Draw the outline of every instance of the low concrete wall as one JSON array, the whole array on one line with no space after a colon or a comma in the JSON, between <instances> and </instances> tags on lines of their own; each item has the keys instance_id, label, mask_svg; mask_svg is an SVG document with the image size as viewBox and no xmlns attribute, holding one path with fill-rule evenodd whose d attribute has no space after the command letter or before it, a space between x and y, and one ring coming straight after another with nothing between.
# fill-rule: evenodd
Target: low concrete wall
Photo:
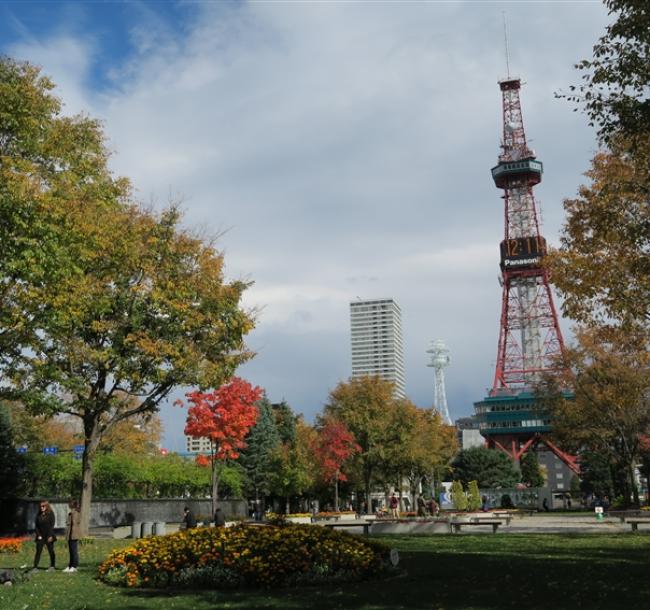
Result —
<instances>
[{"instance_id":1,"label":"low concrete wall","mask_svg":"<svg viewBox=\"0 0 650 610\"><path fill-rule=\"evenodd\" d=\"M370 527L370 534L374 535L387 534L417 534L428 535L436 533L450 533L449 524L447 520L415 521L389 521L375 520Z\"/></svg>"},{"instance_id":2,"label":"low concrete wall","mask_svg":"<svg viewBox=\"0 0 650 610\"><path fill-rule=\"evenodd\" d=\"M152 499L150 500L101 500L91 503L90 527L114 527L130 525L134 522L156 522L177 523L182 521L184 507L189 507L198 521L212 521L211 500L175 499ZM15 517L15 526L20 531L33 531L40 500L32 499L23 499L16 502ZM247 502L241 499L227 500L217 502L227 519L247 518ZM67 500L49 500L55 514L56 529L64 528L68 511Z\"/></svg>"}]
</instances>

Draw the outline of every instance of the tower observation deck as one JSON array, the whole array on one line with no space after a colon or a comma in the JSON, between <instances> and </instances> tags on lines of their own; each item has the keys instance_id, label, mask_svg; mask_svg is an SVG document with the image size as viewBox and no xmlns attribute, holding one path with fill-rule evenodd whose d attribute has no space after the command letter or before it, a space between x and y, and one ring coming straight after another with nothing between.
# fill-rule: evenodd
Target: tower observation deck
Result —
<instances>
[{"instance_id":1,"label":"tower observation deck","mask_svg":"<svg viewBox=\"0 0 650 610\"><path fill-rule=\"evenodd\" d=\"M547 271L541 264L547 250L546 239L542 236L533 188L542 181L543 165L528 146L523 123L520 99L521 80L517 78L507 78L499 82L502 98L503 131L501 149L497 165L490 170L496 186L503 191L504 209L504 237L500 244L500 259L502 300L496 365L492 388L484 400L474 405L481 432L489 447L501 449L515 461L541 441L574 471L579 471L574 458L555 447L547 438L550 423L534 394L534 388L544 374L558 372L558 358L564 347Z\"/></svg>"}]
</instances>

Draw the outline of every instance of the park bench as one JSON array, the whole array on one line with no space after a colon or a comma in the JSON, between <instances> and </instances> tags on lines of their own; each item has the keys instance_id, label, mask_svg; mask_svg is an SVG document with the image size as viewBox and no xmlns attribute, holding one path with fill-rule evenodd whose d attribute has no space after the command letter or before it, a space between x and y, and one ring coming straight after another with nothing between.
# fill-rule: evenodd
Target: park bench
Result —
<instances>
[{"instance_id":1,"label":"park bench","mask_svg":"<svg viewBox=\"0 0 650 610\"><path fill-rule=\"evenodd\" d=\"M631 525L632 531L638 531L638 525L641 524L646 524L650 525L650 519L629 519L628 518L627 523Z\"/></svg>"},{"instance_id":2,"label":"park bench","mask_svg":"<svg viewBox=\"0 0 650 610\"><path fill-rule=\"evenodd\" d=\"M372 522L363 520L355 520L357 521L342 522L330 523L322 524L326 527L330 529L336 529L349 527L353 527L357 528L362 526L364 535L369 535L369 528Z\"/></svg>"},{"instance_id":3,"label":"park bench","mask_svg":"<svg viewBox=\"0 0 650 610\"><path fill-rule=\"evenodd\" d=\"M507 527L509 526L511 519L512 521L513 515L510 513L493 512L485 515L480 515L469 518L472 522L487 522L489 523L495 520L501 520L505 521Z\"/></svg>"},{"instance_id":4,"label":"park bench","mask_svg":"<svg viewBox=\"0 0 650 610\"><path fill-rule=\"evenodd\" d=\"M630 518L643 518L648 515L647 511L635 510L619 510L617 511L607 511L607 516L618 517L621 523L623 523Z\"/></svg>"},{"instance_id":5,"label":"park bench","mask_svg":"<svg viewBox=\"0 0 650 610\"><path fill-rule=\"evenodd\" d=\"M451 533L456 533L460 532L462 527L467 526L474 526L491 525L493 533L496 533L499 526L503 524L503 521L499 519L490 519L486 518L484 519L469 521L453 521L453 520L449 522L450 528Z\"/></svg>"}]
</instances>

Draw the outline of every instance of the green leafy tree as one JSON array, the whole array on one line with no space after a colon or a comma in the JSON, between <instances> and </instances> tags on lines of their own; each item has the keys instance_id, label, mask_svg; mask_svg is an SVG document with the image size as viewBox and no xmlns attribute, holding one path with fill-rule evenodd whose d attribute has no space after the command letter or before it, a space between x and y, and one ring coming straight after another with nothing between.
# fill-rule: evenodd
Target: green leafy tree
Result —
<instances>
[{"instance_id":1,"label":"green leafy tree","mask_svg":"<svg viewBox=\"0 0 650 610\"><path fill-rule=\"evenodd\" d=\"M259 414L257 420L245 440L246 446L242 449L239 461L246 474L248 495L254 497L257 502L262 501L271 491L271 483L273 475L273 457L281 442L272 405L265 395L257 403Z\"/></svg>"},{"instance_id":2,"label":"green leafy tree","mask_svg":"<svg viewBox=\"0 0 650 610\"><path fill-rule=\"evenodd\" d=\"M584 450L580 455L581 479L581 489L584 493L601 498L607 496L611 498L614 497L614 485L612 475L612 470L608 456L595 451Z\"/></svg>"},{"instance_id":3,"label":"green leafy tree","mask_svg":"<svg viewBox=\"0 0 650 610\"><path fill-rule=\"evenodd\" d=\"M570 480L570 491L572 498L580 498L581 492L581 483L580 479L577 475L573 475Z\"/></svg>"},{"instance_id":4,"label":"green leafy tree","mask_svg":"<svg viewBox=\"0 0 650 610\"><path fill-rule=\"evenodd\" d=\"M0 501L10 498L15 496L18 484L23 461L17 452L14 442L10 415L5 405L0 403Z\"/></svg>"},{"instance_id":5,"label":"green leafy tree","mask_svg":"<svg viewBox=\"0 0 650 610\"><path fill-rule=\"evenodd\" d=\"M476 480L480 488L514 487L520 480L519 472L508 457L500 451L483 447L472 447L460 451L452 463L453 479L468 484L471 480Z\"/></svg>"},{"instance_id":6,"label":"green leafy tree","mask_svg":"<svg viewBox=\"0 0 650 610\"><path fill-rule=\"evenodd\" d=\"M284 401L278 403L272 404L273 413L275 418L276 428L281 442L292 444L296 442L296 416L289 405Z\"/></svg>"},{"instance_id":7,"label":"green leafy tree","mask_svg":"<svg viewBox=\"0 0 650 610\"><path fill-rule=\"evenodd\" d=\"M537 454L533 451L527 451L522 457L520 461L521 481L526 485L530 487L543 487L545 483L545 480L540 468Z\"/></svg>"},{"instance_id":8,"label":"green leafy tree","mask_svg":"<svg viewBox=\"0 0 650 610\"><path fill-rule=\"evenodd\" d=\"M463 484L459 480L455 480L452 484L451 492L452 502L456 510L461 511L465 511L468 506L468 499L466 494L463 488Z\"/></svg>"},{"instance_id":9,"label":"green leafy tree","mask_svg":"<svg viewBox=\"0 0 650 610\"><path fill-rule=\"evenodd\" d=\"M648 131L650 123L650 11L645 0L606 0L605 4L614 18L603 35L594 46L592 59L581 61L576 67L583 72L583 84L570 87L571 93L567 95L560 95L583 106L590 120L590 124L598 127L600 137L606 142L619 131L632 135Z\"/></svg>"},{"instance_id":10,"label":"green leafy tree","mask_svg":"<svg viewBox=\"0 0 650 610\"><path fill-rule=\"evenodd\" d=\"M81 500L82 519L87 523L92 492L93 465L103 436L121 421L156 409L176 386L220 387L249 356L242 339L253 326L251 318L238 305L246 283L223 281L223 256L211 245L180 228L180 213L174 206L157 216L129 202L128 182L110 176L103 136L96 122L84 118L66 119L58 116L60 104L49 92L52 85L33 68L2 59L0 72L2 135L0 142L3 161L0 168L0 226L3 247L0 251L0 273L3 279L0 295L0 328L5 329L0 344L0 366L9 396L22 402L33 414L67 414L83 422L83 447Z\"/></svg>"},{"instance_id":11,"label":"green leafy tree","mask_svg":"<svg viewBox=\"0 0 650 610\"><path fill-rule=\"evenodd\" d=\"M25 464L19 485L21 494L31 497L61 497L65 498L78 496L81 485L81 465L79 460L73 458L72 454L44 455L38 452L30 452L25 457Z\"/></svg>"}]
</instances>

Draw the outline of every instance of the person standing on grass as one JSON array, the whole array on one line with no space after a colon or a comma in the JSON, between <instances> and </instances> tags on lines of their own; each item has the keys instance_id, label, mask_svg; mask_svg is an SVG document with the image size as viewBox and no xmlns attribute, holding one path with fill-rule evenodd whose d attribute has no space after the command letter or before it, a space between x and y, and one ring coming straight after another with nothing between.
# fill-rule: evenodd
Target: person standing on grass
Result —
<instances>
[{"instance_id":1,"label":"person standing on grass","mask_svg":"<svg viewBox=\"0 0 650 610\"><path fill-rule=\"evenodd\" d=\"M50 566L47 571L55 571L55 557L54 544L56 537L54 533L55 521L55 516L51 507L47 501L43 500L39 504L39 510L35 522L35 533L36 551L34 559L34 571L38 570L41 555L44 545L47 548L50 560Z\"/></svg>"},{"instance_id":2,"label":"person standing on grass","mask_svg":"<svg viewBox=\"0 0 650 610\"><path fill-rule=\"evenodd\" d=\"M399 511L398 509L399 505L399 501L396 497L394 493L390 496L389 502L389 506L391 510L391 515L392 517L397 519L399 516Z\"/></svg>"},{"instance_id":3,"label":"person standing on grass","mask_svg":"<svg viewBox=\"0 0 650 610\"><path fill-rule=\"evenodd\" d=\"M69 556L69 566L62 571L66 572L77 572L79 562L78 545L78 541L87 535L87 533L82 525L79 503L76 499L69 502L69 512L67 517L65 535L68 544Z\"/></svg>"}]
</instances>

